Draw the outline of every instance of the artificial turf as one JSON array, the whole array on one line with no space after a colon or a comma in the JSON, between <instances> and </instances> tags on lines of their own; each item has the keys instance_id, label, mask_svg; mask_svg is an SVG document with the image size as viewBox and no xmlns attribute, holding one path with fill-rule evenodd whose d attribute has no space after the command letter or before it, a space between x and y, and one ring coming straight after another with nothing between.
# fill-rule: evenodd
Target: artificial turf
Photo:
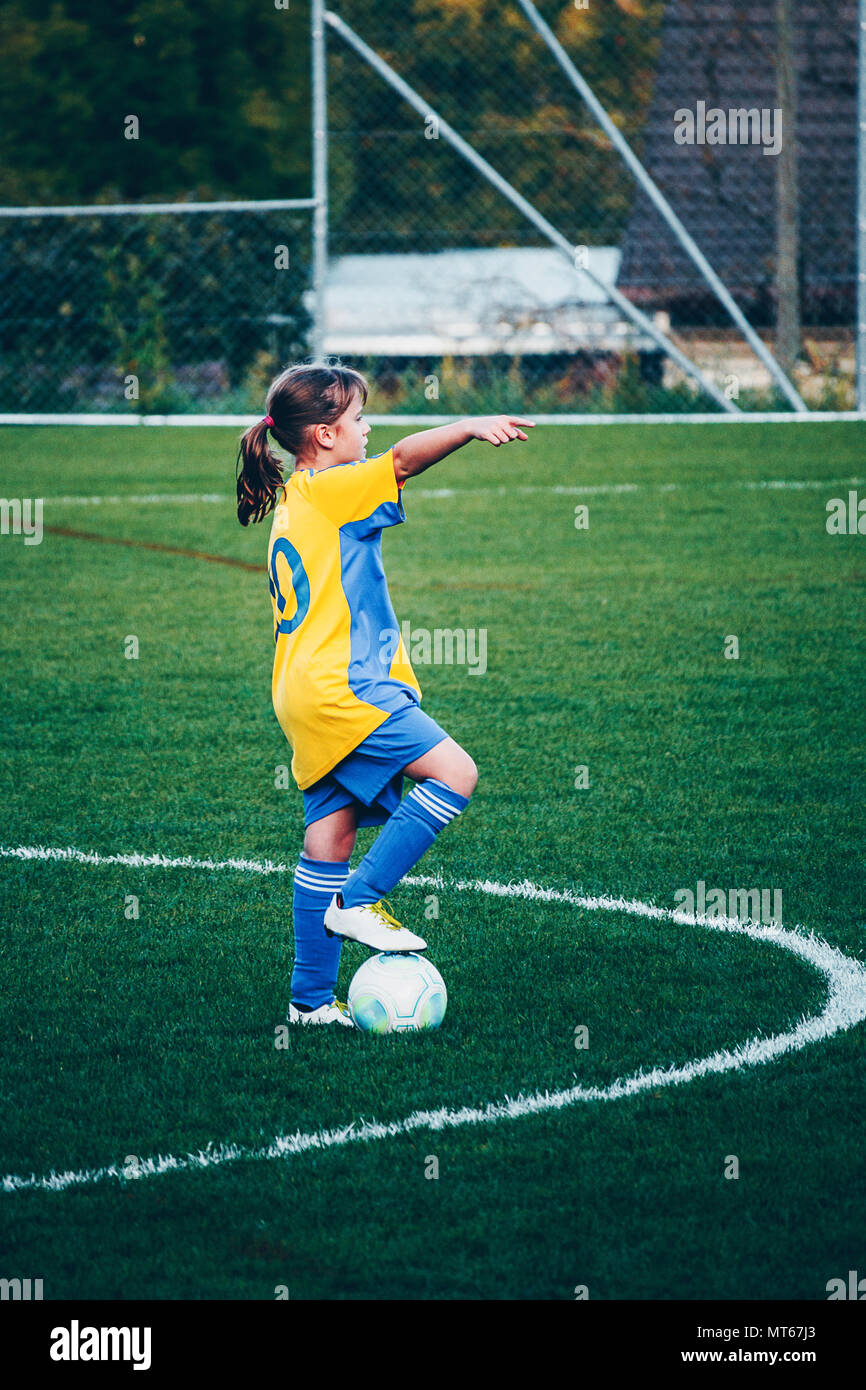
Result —
<instances>
[{"instance_id":1,"label":"artificial turf","mask_svg":"<svg viewBox=\"0 0 866 1390\"><path fill-rule=\"evenodd\" d=\"M267 528L240 529L232 507L235 434L227 429L5 429L2 495L44 499L44 525L237 559L262 571L46 531L41 545L2 535L0 844L218 860L234 857L288 866L282 873L0 859L4 1117L0 1174L46 1174L231 1143L255 1149L274 1137L612 1080L786 1030L827 1001L824 977L778 945L629 914L507 898L453 886L461 878L533 884L674 907L676 891L697 885L780 889L785 922L863 959L864 601L866 538L826 533L826 501L866 482L863 424L538 427L525 445L468 447L405 487L407 524L385 534L383 551L397 615L416 628L485 629L488 669L416 664L425 707L475 758L481 778L468 810L439 839L417 872L443 875L433 920L429 885L402 886L391 897L403 921L422 928L450 993L440 1032L379 1038L340 1030L296 1030L277 1048L291 968L291 872L303 834L300 794L275 785L290 753L270 706L272 630L264 562ZM596 1299L826 1298L826 1281L863 1263L863 1027L752 1068L549 1113L182 1172L47 1191L0 1192L0 1228L8 1271L44 1278L45 1298L273 1298L276 1286L305 1298L571 1298L580 1284ZM363 951L344 948L341 994ZM377 428L370 452L387 447L402 431ZM589 506L589 529L575 529L578 504ZM222 500L132 501L169 494ZM724 1178L727 1156L739 1157L740 1177ZM589 1048L574 1047L579 1024L589 1028Z\"/></svg>"}]
</instances>

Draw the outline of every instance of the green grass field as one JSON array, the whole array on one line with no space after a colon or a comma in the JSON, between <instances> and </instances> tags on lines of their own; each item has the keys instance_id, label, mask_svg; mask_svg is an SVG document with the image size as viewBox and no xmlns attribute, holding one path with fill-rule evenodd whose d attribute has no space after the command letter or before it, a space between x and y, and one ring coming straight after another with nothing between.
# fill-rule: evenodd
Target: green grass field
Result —
<instances>
[{"instance_id":1,"label":"green grass field","mask_svg":"<svg viewBox=\"0 0 866 1390\"><path fill-rule=\"evenodd\" d=\"M269 702L273 638L264 562L267 527L240 530L232 506L236 433L226 429L5 429L2 495L45 499L44 525L238 559L261 573L160 549L114 545L47 530L40 545L0 536L3 593L0 845L286 864L286 873L2 858L2 1176L81 1172L168 1155L266 1147L272 1139L584 1086L599 1086L789 1030L827 1004L827 980L806 961L770 942L634 914L457 889L456 880L484 878L674 907L676 891L697 885L781 889L785 928L818 935L856 961L864 959L864 536L828 536L825 503L866 479L866 426L855 425L538 428L525 446L471 446L405 487L407 524L385 535L384 552L396 613L415 627L487 629L487 671L417 664L426 709L473 754L481 774L476 796L416 871L442 874L438 920L425 920L430 885L402 885L392 896L401 920L424 931L451 998L439 1033L383 1037L299 1029L278 1049L292 960L291 872L302 838L301 795L274 785L290 754ZM282 1285L293 1299L564 1299L584 1284L591 1299L825 1299L827 1280L866 1267L866 1190L863 1183L864 1025L756 1065L556 1110L163 1173L0 1192L3 1274L44 1278L44 1298L271 1299ZM366 952L344 948L339 996ZM374 430L371 453L388 446L400 431ZM574 528L579 503L589 505L589 529ZM589 1048L575 1048L576 1026L589 1028ZM576 766L589 767L589 787L575 788ZM723 655L728 636L738 636L739 659ZM138 636L139 658L125 658L127 636Z\"/></svg>"}]
</instances>

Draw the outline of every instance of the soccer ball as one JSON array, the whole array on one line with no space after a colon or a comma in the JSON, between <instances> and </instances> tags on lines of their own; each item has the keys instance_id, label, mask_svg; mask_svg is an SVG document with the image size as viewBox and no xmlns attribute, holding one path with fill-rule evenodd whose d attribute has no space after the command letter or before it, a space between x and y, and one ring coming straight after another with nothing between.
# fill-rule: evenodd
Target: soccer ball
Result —
<instances>
[{"instance_id":1,"label":"soccer ball","mask_svg":"<svg viewBox=\"0 0 866 1390\"><path fill-rule=\"evenodd\" d=\"M348 1007L357 1028L374 1033L438 1028L444 1016L447 1003L447 990L441 975L432 963L417 953L380 953L371 956L356 972L349 987Z\"/></svg>"}]
</instances>

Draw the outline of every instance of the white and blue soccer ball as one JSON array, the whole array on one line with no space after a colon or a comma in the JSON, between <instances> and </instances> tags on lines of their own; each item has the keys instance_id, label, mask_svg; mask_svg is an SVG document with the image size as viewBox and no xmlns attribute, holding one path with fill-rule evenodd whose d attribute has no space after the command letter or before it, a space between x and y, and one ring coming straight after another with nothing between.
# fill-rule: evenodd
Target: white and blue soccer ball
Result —
<instances>
[{"instance_id":1,"label":"white and blue soccer ball","mask_svg":"<svg viewBox=\"0 0 866 1390\"><path fill-rule=\"evenodd\" d=\"M356 971L349 988L348 1007L355 1025L364 1031L380 1034L393 1032L439 1028L447 1008L447 990L442 976L431 962L415 952L374 954Z\"/></svg>"}]
</instances>

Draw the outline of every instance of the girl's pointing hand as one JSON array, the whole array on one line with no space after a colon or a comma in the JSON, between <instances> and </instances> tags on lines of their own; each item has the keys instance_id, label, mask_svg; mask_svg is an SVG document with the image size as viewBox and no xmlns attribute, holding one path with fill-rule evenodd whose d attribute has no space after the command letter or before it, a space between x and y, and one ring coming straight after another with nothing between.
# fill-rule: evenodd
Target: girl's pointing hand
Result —
<instances>
[{"instance_id":1,"label":"girl's pointing hand","mask_svg":"<svg viewBox=\"0 0 866 1390\"><path fill-rule=\"evenodd\" d=\"M466 422L471 432L470 436L490 443L496 446L517 439L525 441L529 438L520 426L534 427L534 422L528 419L503 415L472 418Z\"/></svg>"}]
</instances>

